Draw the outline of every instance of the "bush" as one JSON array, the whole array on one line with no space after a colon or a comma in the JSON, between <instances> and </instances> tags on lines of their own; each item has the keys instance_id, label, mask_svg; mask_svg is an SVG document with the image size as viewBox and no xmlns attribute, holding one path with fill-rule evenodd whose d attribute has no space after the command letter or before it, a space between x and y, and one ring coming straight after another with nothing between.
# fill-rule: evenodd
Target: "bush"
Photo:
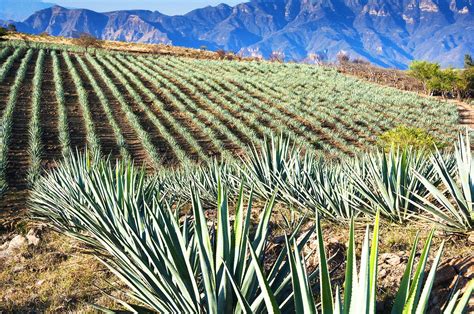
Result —
<instances>
[{"instance_id":1,"label":"bush","mask_svg":"<svg viewBox=\"0 0 474 314\"><path fill-rule=\"evenodd\" d=\"M430 151L436 148L441 148L446 147L444 143L435 138L424 130L419 128L410 127L404 126L399 126L382 134L379 138L379 144L385 151L389 151L393 147L398 147L401 149L411 148L417 149L426 150Z\"/></svg>"},{"instance_id":2,"label":"bush","mask_svg":"<svg viewBox=\"0 0 474 314\"><path fill-rule=\"evenodd\" d=\"M10 32L17 32L17 29L15 25L14 24L10 24L7 26L7 30Z\"/></svg>"},{"instance_id":3,"label":"bush","mask_svg":"<svg viewBox=\"0 0 474 314\"><path fill-rule=\"evenodd\" d=\"M7 35L8 31L6 28L2 27L0 27L0 38L6 35Z\"/></svg>"},{"instance_id":4,"label":"bush","mask_svg":"<svg viewBox=\"0 0 474 314\"><path fill-rule=\"evenodd\" d=\"M88 50L90 48L100 48L101 46L102 45L100 40L89 34L81 34L80 37L75 40L77 45L78 45L84 48L86 53Z\"/></svg>"},{"instance_id":5,"label":"bush","mask_svg":"<svg viewBox=\"0 0 474 314\"><path fill-rule=\"evenodd\" d=\"M474 97L474 66L473 66L462 71L462 72L457 83L459 91L459 97L464 98L470 98Z\"/></svg>"}]
</instances>

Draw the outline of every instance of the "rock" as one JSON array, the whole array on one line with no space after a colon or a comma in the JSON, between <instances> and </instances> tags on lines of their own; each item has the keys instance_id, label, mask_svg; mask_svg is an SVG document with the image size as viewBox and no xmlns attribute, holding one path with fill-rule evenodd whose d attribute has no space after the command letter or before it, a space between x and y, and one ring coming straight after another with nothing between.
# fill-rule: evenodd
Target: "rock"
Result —
<instances>
[{"instance_id":1,"label":"rock","mask_svg":"<svg viewBox=\"0 0 474 314\"><path fill-rule=\"evenodd\" d=\"M16 249L18 249L27 244L27 242L26 238L21 235L17 235L9 242L7 242L9 246L3 245L2 244L2 248L7 247L2 250L0 250L0 259L8 257L12 255Z\"/></svg>"},{"instance_id":2,"label":"rock","mask_svg":"<svg viewBox=\"0 0 474 314\"><path fill-rule=\"evenodd\" d=\"M391 253L383 253L385 254L381 254L380 257L381 261L387 264L394 266L401 264L402 260L401 257L395 254Z\"/></svg>"},{"instance_id":3,"label":"rock","mask_svg":"<svg viewBox=\"0 0 474 314\"><path fill-rule=\"evenodd\" d=\"M468 241L472 243L474 243L474 232L470 232L472 233L469 233Z\"/></svg>"},{"instance_id":4,"label":"rock","mask_svg":"<svg viewBox=\"0 0 474 314\"><path fill-rule=\"evenodd\" d=\"M1 246L0 244L0 251L6 250L7 249L9 245L9 241L4 242Z\"/></svg>"},{"instance_id":5,"label":"rock","mask_svg":"<svg viewBox=\"0 0 474 314\"><path fill-rule=\"evenodd\" d=\"M35 246L39 245L40 239L37 235L36 231L33 229L29 229L31 230L27 233L26 238L28 242L28 244Z\"/></svg>"},{"instance_id":6,"label":"rock","mask_svg":"<svg viewBox=\"0 0 474 314\"><path fill-rule=\"evenodd\" d=\"M16 265L18 266L15 266L12 270L13 273L17 273L22 271L26 268L25 267L21 265Z\"/></svg>"},{"instance_id":7,"label":"rock","mask_svg":"<svg viewBox=\"0 0 474 314\"><path fill-rule=\"evenodd\" d=\"M16 249L21 247L27 243L26 238L21 235L16 235L10 242L8 248L8 250L11 250Z\"/></svg>"}]
</instances>

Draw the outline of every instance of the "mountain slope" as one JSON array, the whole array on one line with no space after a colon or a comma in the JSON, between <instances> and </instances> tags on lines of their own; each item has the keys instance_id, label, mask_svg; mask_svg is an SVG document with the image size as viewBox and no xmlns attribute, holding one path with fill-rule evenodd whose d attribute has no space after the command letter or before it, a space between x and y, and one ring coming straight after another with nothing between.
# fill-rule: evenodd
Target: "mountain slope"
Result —
<instances>
[{"instance_id":1,"label":"mountain slope","mask_svg":"<svg viewBox=\"0 0 474 314\"><path fill-rule=\"evenodd\" d=\"M53 35L73 37L85 32L103 39L180 45L195 48L204 45L211 49L227 49L247 55L261 54L266 57L273 51L283 51L288 60L302 60L311 54L323 59L333 60L339 52L343 51L382 66L404 68L412 59L423 59L440 62L444 66L462 66L464 54L474 52L474 0L265 0L255 0L232 7L223 4L218 6L199 9L182 16L169 16L156 12L135 10L103 13L77 9L69 10L58 6L39 11L17 26L20 30L32 33L48 32Z\"/></svg>"}]
</instances>

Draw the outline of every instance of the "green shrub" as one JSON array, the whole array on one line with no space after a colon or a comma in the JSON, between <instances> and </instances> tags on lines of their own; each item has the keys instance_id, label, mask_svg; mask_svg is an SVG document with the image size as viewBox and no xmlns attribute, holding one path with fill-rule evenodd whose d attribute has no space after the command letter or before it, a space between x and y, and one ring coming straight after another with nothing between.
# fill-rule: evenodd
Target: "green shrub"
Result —
<instances>
[{"instance_id":1,"label":"green shrub","mask_svg":"<svg viewBox=\"0 0 474 314\"><path fill-rule=\"evenodd\" d=\"M434 137L424 130L419 128L405 126L401 125L382 134L379 138L379 145L386 151L390 151L392 147L399 147L400 149L404 149L412 147L413 149L428 150L430 151L436 148L434 147L441 148L445 147L445 143L444 143Z\"/></svg>"},{"instance_id":2,"label":"green shrub","mask_svg":"<svg viewBox=\"0 0 474 314\"><path fill-rule=\"evenodd\" d=\"M6 28L2 27L0 27L0 38L6 35L7 35L8 31Z\"/></svg>"}]
</instances>

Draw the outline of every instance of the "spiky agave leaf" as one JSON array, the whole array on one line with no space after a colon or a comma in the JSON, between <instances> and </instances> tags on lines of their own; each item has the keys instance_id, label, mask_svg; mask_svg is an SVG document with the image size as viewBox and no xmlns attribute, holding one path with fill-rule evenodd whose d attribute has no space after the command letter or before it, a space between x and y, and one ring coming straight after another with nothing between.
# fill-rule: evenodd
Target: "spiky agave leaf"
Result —
<instances>
[{"instance_id":1,"label":"spiky agave leaf","mask_svg":"<svg viewBox=\"0 0 474 314\"><path fill-rule=\"evenodd\" d=\"M277 137L272 135L269 139L265 138L262 142L260 148L254 145L250 151L250 154L242 159L243 166L241 166L242 172L246 178L247 182L253 186L256 194L265 197L270 197L275 189L278 187L281 182L286 182L288 166L294 163L295 159L299 158L301 151L288 136L286 139L282 133Z\"/></svg>"},{"instance_id":2,"label":"spiky agave leaf","mask_svg":"<svg viewBox=\"0 0 474 314\"><path fill-rule=\"evenodd\" d=\"M401 150L397 149L393 149L387 154L381 151L368 154L359 158L357 162L363 164L364 172L365 176L361 176L358 172L347 172L355 186L358 193L357 197L361 204L361 208L366 214L373 215L379 210L382 216L398 223L406 222L419 212L418 206L414 205L416 197L414 195L426 196L429 192L425 185L421 181L415 172L421 173L432 182L438 182L435 169L423 151L417 151L410 148Z\"/></svg>"},{"instance_id":3,"label":"spiky agave leaf","mask_svg":"<svg viewBox=\"0 0 474 314\"><path fill-rule=\"evenodd\" d=\"M465 136L460 133L454 155L454 159L456 164L453 173L449 163L447 163L440 152L436 151L431 157L432 164L437 174L441 179L441 186L422 173L417 171L415 175L430 193L429 196L418 193L414 193L414 197L422 204L415 203L417 207L433 215L436 222L440 222L440 226L456 231L471 231L474 227L474 212L473 208L474 196L474 163L472 160L469 132ZM436 204L429 199L430 195L436 200Z\"/></svg>"},{"instance_id":4,"label":"spiky agave leaf","mask_svg":"<svg viewBox=\"0 0 474 314\"><path fill-rule=\"evenodd\" d=\"M275 195L268 201L261 214L254 233L250 234L250 215L252 201L245 207L243 183L238 196L236 216L232 229L229 217L227 192L223 184L218 184L217 225L209 225L199 195L199 190L191 187L193 214L194 219L181 218L168 198L162 197L160 186L154 181L146 181L144 171L121 161L113 167L110 161L93 159L86 154L75 156L68 158L54 171L39 181L32 194L31 204L33 217L43 220L55 228L89 245L105 265L130 288L132 297L149 308L161 312L192 312L204 310L213 313L220 310L237 311L243 306L240 299L233 292L234 285L243 291L238 295L255 310L262 310L269 300L259 292L264 279L279 305L291 292L290 267L283 250L266 273L257 266L264 261L269 232L269 225L275 201ZM297 236L302 225L302 220L288 238L293 241ZM311 235L310 230L298 244L299 248L305 245Z\"/></svg>"}]
</instances>

